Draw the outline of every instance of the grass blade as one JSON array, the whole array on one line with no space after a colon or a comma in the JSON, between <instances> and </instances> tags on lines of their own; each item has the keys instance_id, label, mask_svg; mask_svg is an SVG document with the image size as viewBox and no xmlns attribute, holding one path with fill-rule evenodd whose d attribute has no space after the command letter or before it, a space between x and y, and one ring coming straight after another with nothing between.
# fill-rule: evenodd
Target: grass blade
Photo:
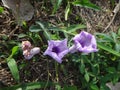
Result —
<instances>
[{"instance_id":1,"label":"grass blade","mask_svg":"<svg viewBox=\"0 0 120 90\"><path fill-rule=\"evenodd\" d=\"M84 7L96 10L100 10L100 7L99 7L92 3L88 0L80 0L82 1L77 1L73 2L73 5L78 6Z\"/></svg>"},{"instance_id":2,"label":"grass blade","mask_svg":"<svg viewBox=\"0 0 120 90\"><path fill-rule=\"evenodd\" d=\"M58 10L62 2L62 0L51 0L52 3L54 7L53 11L53 15L57 10L57 8Z\"/></svg>"},{"instance_id":3,"label":"grass blade","mask_svg":"<svg viewBox=\"0 0 120 90\"><path fill-rule=\"evenodd\" d=\"M72 25L66 28L68 29L66 29L69 33L73 32L77 31L75 30L86 28L86 25L80 24L76 24L78 25Z\"/></svg>"},{"instance_id":4,"label":"grass blade","mask_svg":"<svg viewBox=\"0 0 120 90\"><path fill-rule=\"evenodd\" d=\"M0 90L33 90L37 89L44 88L46 84L46 82L29 82L31 83L26 83L15 85L10 87L6 87L1 89ZM48 81L47 87L55 85L55 83L49 82Z\"/></svg>"},{"instance_id":5,"label":"grass blade","mask_svg":"<svg viewBox=\"0 0 120 90\"><path fill-rule=\"evenodd\" d=\"M114 50L109 47L104 45L105 44L99 43L97 43L98 47L106 51L108 51L108 52L113 54L119 57L120 57L120 53Z\"/></svg>"}]
</instances>

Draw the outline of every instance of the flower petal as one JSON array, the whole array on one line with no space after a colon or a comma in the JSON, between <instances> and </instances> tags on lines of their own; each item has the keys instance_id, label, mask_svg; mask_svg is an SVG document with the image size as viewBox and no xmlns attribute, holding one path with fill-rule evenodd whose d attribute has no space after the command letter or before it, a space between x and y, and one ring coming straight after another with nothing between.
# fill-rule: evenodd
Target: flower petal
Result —
<instances>
[{"instance_id":1,"label":"flower petal","mask_svg":"<svg viewBox=\"0 0 120 90\"><path fill-rule=\"evenodd\" d=\"M74 45L70 47L69 50L70 53L74 53L78 51L79 50L77 50L75 45Z\"/></svg>"},{"instance_id":2,"label":"flower petal","mask_svg":"<svg viewBox=\"0 0 120 90\"><path fill-rule=\"evenodd\" d=\"M34 55L39 53L40 52L40 48L38 47L33 47L35 48L31 49L30 53Z\"/></svg>"},{"instance_id":3,"label":"flower petal","mask_svg":"<svg viewBox=\"0 0 120 90\"><path fill-rule=\"evenodd\" d=\"M61 63L62 62L61 57L57 57L59 56L55 53L50 51L47 51L43 54L45 55L49 55L50 56L54 59L59 63Z\"/></svg>"}]
</instances>

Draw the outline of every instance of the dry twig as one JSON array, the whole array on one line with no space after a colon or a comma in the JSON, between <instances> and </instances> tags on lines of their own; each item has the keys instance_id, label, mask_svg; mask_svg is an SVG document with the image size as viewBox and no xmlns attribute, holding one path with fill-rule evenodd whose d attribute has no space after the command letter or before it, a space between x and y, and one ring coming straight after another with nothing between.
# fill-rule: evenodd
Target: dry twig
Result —
<instances>
[{"instance_id":1,"label":"dry twig","mask_svg":"<svg viewBox=\"0 0 120 90\"><path fill-rule=\"evenodd\" d=\"M116 6L113 11L113 15L114 14L111 20L107 26L104 30L103 32L105 32L110 26L114 20L117 14L120 9L120 0L119 1L119 2Z\"/></svg>"}]
</instances>

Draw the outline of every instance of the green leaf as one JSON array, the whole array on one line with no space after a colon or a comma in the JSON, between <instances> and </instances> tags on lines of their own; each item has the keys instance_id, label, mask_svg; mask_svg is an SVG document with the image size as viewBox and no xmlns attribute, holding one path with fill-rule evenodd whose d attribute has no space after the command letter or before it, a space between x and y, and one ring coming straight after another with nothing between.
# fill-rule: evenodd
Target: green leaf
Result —
<instances>
[{"instance_id":1,"label":"green leaf","mask_svg":"<svg viewBox=\"0 0 120 90\"><path fill-rule=\"evenodd\" d=\"M118 34L120 37L120 26L118 30Z\"/></svg>"},{"instance_id":2,"label":"green leaf","mask_svg":"<svg viewBox=\"0 0 120 90\"><path fill-rule=\"evenodd\" d=\"M2 8L0 5L0 14L4 12L3 6Z\"/></svg>"},{"instance_id":3,"label":"green leaf","mask_svg":"<svg viewBox=\"0 0 120 90\"><path fill-rule=\"evenodd\" d=\"M77 87L75 86L64 86L63 90L77 90Z\"/></svg>"},{"instance_id":4,"label":"green leaf","mask_svg":"<svg viewBox=\"0 0 120 90\"><path fill-rule=\"evenodd\" d=\"M90 79L88 72L86 72L84 76L85 79L88 83Z\"/></svg>"},{"instance_id":5,"label":"green leaf","mask_svg":"<svg viewBox=\"0 0 120 90\"><path fill-rule=\"evenodd\" d=\"M60 6L62 2L62 0L51 0L52 3L54 7L53 11L53 15L55 13Z\"/></svg>"},{"instance_id":6,"label":"green leaf","mask_svg":"<svg viewBox=\"0 0 120 90\"><path fill-rule=\"evenodd\" d=\"M23 38L27 36L26 34L20 34L19 33L18 38Z\"/></svg>"},{"instance_id":7,"label":"green leaf","mask_svg":"<svg viewBox=\"0 0 120 90\"><path fill-rule=\"evenodd\" d=\"M45 27L44 23L40 22L41 21L36 21L36 24L38 24L44 32L44 34L47 40L51 40L50 35L47 28L49 27Z\"/></svg>"},{"instance_id":8,"label":"green leaf","mask_svg":"<svg viewBox=\"0 0 120 90\"><path fill-rule=\"evenodd\" d=\"M96 10L100 10L100 7L99 7L92 3L88 0L80 0L82 1L77 1L73 2L73 5L78 6L84 7Z\"/></svg>"},{"instance_id":9,"label":"green leaf","mask_svg":"<svg viewBox=\"0 0 120 90\"><path fill-rule=\"evenodd\" d=\"M108 51L108 52L113 54L119 57L120 57L120 53L114 50L109 47L104 45L105 44L99 43L97 43L98 47L106 51Z\"/></svg>"},{"instance_id":10,"label":"green leaf","mask_svg":"<svg viewBox=\"0 0 120 90\"><path fill-rule=\"evenodd\" d=\"M102 83L102 85L101 85L99 90L110 90L106 85Z\"/></svg>"},{"instance_id":11,"label":"green leaf","mask_svg":"<svg viewBox=\"0 0 120 90\"><path fill-rule=\"evenodd\" d=\"M91 90L99 90L98 86L93 84L91 85L90 86Z\"/></svg>"},{"instance_id":12,"label":"green leaf","mask_svg":"<svg viewBox=\"0 0 120 90\"><path fill-rule=\"evenodd\" d=\"M58 84L55 86L56 90L61 90L61 86Z\"/></svg>"},{"instance_id":13,"label":"green leaf","mask_svg":"<svg viewBox=\"0 0 120 90\"><path fill-rule=\"evenodd\" d=\"M46 82L29 82L31 83L27 83L19 84L14 86L8 87L1 89L0 90L34 90L42 88L44 88L46 84ZM47 87L55 85L55 83L49 82L48 81Z\"/></svg>"},{"instance_id":14,"label":"green leaf","mask_svg":"<svg viewBox=\"0 0 120 90\"><path fill-rule=\"evenodd\" d=\"M54 27L50 26L52 27L48 27L48 30L55 31L61 31L63 30L58 27Z\"/></svg>"},{"instance_id":15,"label":"green leaf","mask_svg":"<svg viewBox=\"0 0 120 90\"><path fill-rule=\"evenodd\" d=\"M15 46L12 48L12 52L11 55L7 58L10 58L14 56L17 52L19 48L19 46Z\"/></svg>"},{"instance_id":16,"label":"green leaf","mask_svg":"<svg viewBox=\"0 0 120 90\"><path fill-rule=\"evenodd\" d=\"M84 63L81 63L81 66L78 68L80 68L80 72L83 74L85 71L85 67Z\"/></svg>"},{"instance_id":17,"label":"green leaf","mask_svg":"<svg viewBox=\"0 0 120 90\"><path fill-rule=\"evenodd\" d=\"M70 4L69 1L65 10L65 20L69 19L68 18L68 15L70 11Z\"/></svg>"},{"instance_id":18,"label":"green leaf","mask_svg":"<svg viewBox=\"0 0 120 90\"><path fill-rule=\"evenodd\" d=\"M106 68L107 72L111 73L115 73L116 71L117 70L113 67L110 67Z\"/></svg>"},{"instance_id":19,"label":"green leaf","mask_svg":"<svg viewBox=\"0 0 120 90\"><path fill-rule=\"evenodd\" d=\"M42 31L41 27L38 25L32 25L29 29L30 32L37 32Z\"/></svg>"},{"instance_id":20,"label":"green leaf","mask_svg":"<svg viewBox=\"0 0 120 90\"><path fill-rule=\"evenodd\" d=\"M115 50L120 53L120 43L116 43L115 46Z\"/></svg>"},{"instance_id":21,"label":"green leaf","mask_svg":"<svg viewBox=\"0 0 120 90\"><path fill-rule=\"evenodd\" d=\"M14 78L18 83L20 79L19 73L16 62L13 58L8 58L7 62L8 61L7 63L12 74Z\"/></svg>"},{"instance_id":22,"label":"green leaf","mask_svg":"<svg viewBox=\"0 0 120 90\"><path fill-rule=\"evenodd\" d=\"M113 32L111 32L112 37L114 42L116 43L117 41L117 34Z\"/></svg>"},{"instance_id":23,"label":"green leaf","mask_svg":"<svg viewBox=\"0 0 120 90\"><path fill-rule=\"evenodd\" d=\"M94 34L101 37L99 38L103 38L101 39L104 40L106 42L114 42L113 38L109 35L107 34L99 33ZM100 41L100 40L99 39L99 41Z\"/></svg>"},{"instance_id":24,"label":"green leaf","mask_svg":"<svg viewBox=\"0 0 120 90\"><path fill-rule=\"evenodd\" d=\"M66 29L69 33L74 32L79 29L87 28L86 27L86 25L79 24L77 25L72 25L66 28Z\"/></svg>"}]
</instances>

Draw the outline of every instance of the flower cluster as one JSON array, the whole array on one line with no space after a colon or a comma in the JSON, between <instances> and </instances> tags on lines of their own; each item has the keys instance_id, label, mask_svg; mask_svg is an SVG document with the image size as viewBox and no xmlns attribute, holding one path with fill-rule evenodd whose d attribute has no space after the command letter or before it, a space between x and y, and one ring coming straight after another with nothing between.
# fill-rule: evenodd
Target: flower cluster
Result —
<instances>
[{"instance_id":1,"label":"flower cluster","mask_svg":"<svg viewBox=\"0 0 120 90\"><path fill-rule=\"evenodd\" d=\"M69 48L67 46L67 39L65 39L61 41L57 40L57 41L52 40L48 41L48 47L44 53L44 55L48 55L52 57L54 59L59 63L63 62L62 61L62 58L67 54L70 52L71 53L73 53L79 51L79 52L87 54L92 52L96 52L98 51L95 37L92 35L84 31L81 32L81 33L77 35L73 38L74 44L74 45Z\"/></svg>"},{"instance_id":2,"label":"flower cluster","mask_svg":"<svg viewBox=\"0 0 120 90\"><path fill-rule=\"evenodd\" d=\"M27 58L28 60L32 58L34 55L39 53L40 52L40 48L36 47L32 48L31 43L28 41L22 41L22 46L23 54L26 60Z\"/></svg>"},{"instance_id":3,"label":"flower cluster","mask_svg":"<svg viewBox=\"0 0 120 90\"><path fill-rule=\"evenodd\" d=\"M82 33L76 35L73 39L73 43L74 42L72 46L69 48L68 49L67 43L67 39L61 40L62 41L58 40L49 40L48 43L48 47L44 53L44 55L48 55L52 57L54 59L59 63L62 63L62 58L67 54L70 52L70 53L79 52L87 54L92 52L96 52L98 51L95 37L89 33L88 33L84 31L80 32ZM31 43L28 41L23 41L22 44L23 56L24 54L25 59L31 59L34 55L39 53L40 52L40 48L36 47L32 48Z\"/></svg>"}]
</instances>

